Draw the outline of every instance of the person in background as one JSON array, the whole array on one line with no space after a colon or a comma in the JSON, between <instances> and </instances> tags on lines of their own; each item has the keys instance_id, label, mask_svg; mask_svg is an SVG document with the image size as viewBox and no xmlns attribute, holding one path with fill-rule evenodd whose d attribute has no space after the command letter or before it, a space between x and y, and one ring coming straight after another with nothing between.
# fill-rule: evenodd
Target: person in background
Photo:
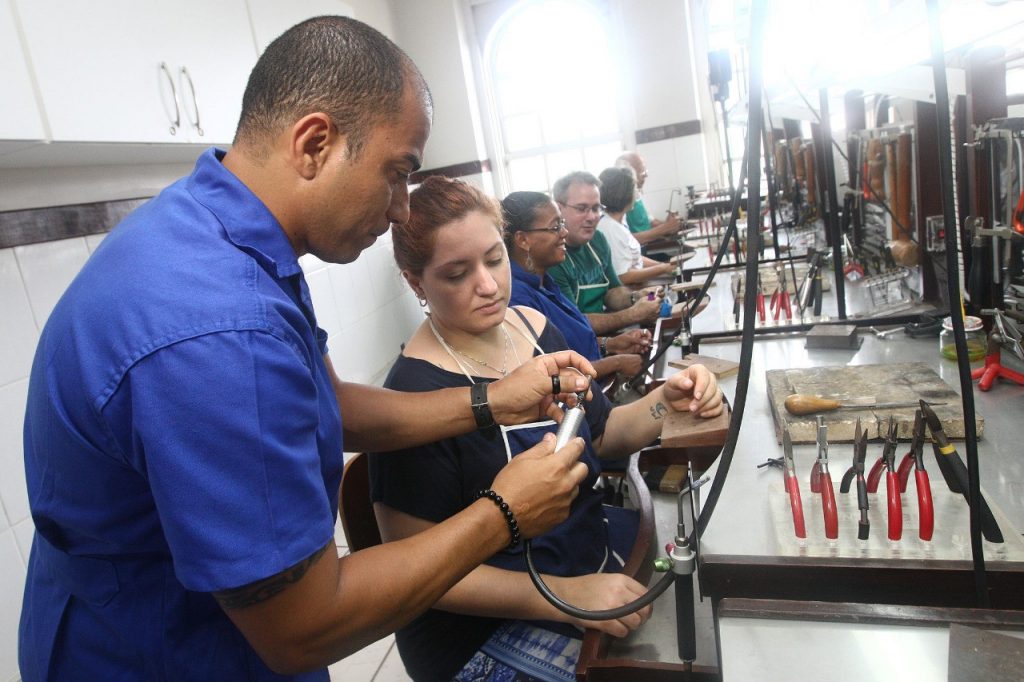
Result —
<instances>
[{"instance_id":1,"label":"person in background","mask_svg":"<svg viewBox=\"0 0 1024 682\"><path fill-rule=\"evenodd\" d=\"M513 537L536 537L565 519L588 470L579 439L556 453L547 439L479 484L495 491L418 536L338 558L334 540L343 449L390 451L491 426L535 421L552 409L553 376L566 391L586 390L587 381L569 366L592 375L590 363L570 351L533 358L485 391L463 387L411 395L341 381L334 373L298 259L307 252L328 263L352 262L384 232L408 219L408 176L419 167L431 125L432 101L425 81L410 59L375 29L345 17L319 17L292 27L268 46L250 75L231 151L211 149L200 156L193 172L135 211L108 235L58 302L42 331L30 377L24 432L25 469L34 530L19 631L19 668L23 680L329 680L326 666L411 621Z\"/></svg>"},{"instance_id":2,"label":"person in background","mask_svg":"<svg viewBox=\"0 0 1024 682\"><path fill-rule=\"evenodd\" d=\"M672 277L676 269L675 264L658 262L642 255L640 244L623 222L626 212L633 206L636 195L636 182L631 168L612 168L603 170L599 177L601 183L600 194L605 211L597 226L598 231L605 237L609 245L612 266L622 284L633 286L646 284L655 279Z\"/></svg>"},{"instance_id":3,"label":"person in background","mask_svg":"<svg viewBox=\"0 0 1024 682\"><path fill-rule=\"evenodd\" d=\"M596 335L601 336L612 334L632 325L649 325L657 319L661 305L661 294L653 292L634 292L623 285L611 265L610 248L606 239L597 230L597 224L604 210L600 200L600 180L586 171L576 171L558 179L554 184L552 195L561 210L566 226L566 257L562 263L549 268L547 272L565 295L586 315Z\"/></svg>"},{"instance_id":4,"label":"person in background","mask_svg":"<svg viewBox=\"0 0 1024 682\"><path fill-rule=\"evenodd\" d=\"M648 174L644 160L638 152L628 151L620 155L616 161L616 167L628 167L633 169L636 178L638 194L632 207L626 214L626 222L630 230L642 246L659 239L670 238L677 234L682 227L677 213L669 213L665 221L650 218L643 200L642 193Z\"/></svg>"},{"instance_id":5,"label":"person in background","mask_svg":"<svg viewBox=\"0 0 1024 682\"><path fill-rule=\"evenodd\" d=\"M650 348L651 334L647 329L636 329L614 336L596 337L589 321L572 302L567 299L546 271L565 260L566 228L557 204L541 192L521 191L509 194L501 203L505 227L505 243L509 254L512 277L510 305L523 305L539 310L561 331L569 346L591 361L600 379L616 373L632 376L641 371L643 363L641 355Z\"/></svg>"},{"instance_id":6,"label":"person in background","mask_svg":"<svg viewBox=\"0 0 1024 682\"><path fill-rule=\"evenodd\" d=\"M443 387L470 386L499 379L533 356L565 348L563 335L538 310L509 306L511 278L498 203L466 182L433 176L410 195L410 221L393 229L394 258L414 293L427 304L429 314L405 346L384 384L403 391L428 391ZM618 637L638 628L650 615L650 607L615 620L583 622L556 610L538 591L525 571L523 548L514 542L461 580L428 612L395 634L399 650L410 676L419 681L540 679L573 681L581 627L592 627ZM672 410L685 410L710 418L724 409L716 380L702 365L681 371L635 403L613 408L599 391L585 405L585 418L580 430L588 472L566 522L532 542L532 558L547 583L567 601L590 610L618 607L646 592L644 586L618 572L628 557L637 529L632 511L601 506L602 493L593 487L601 468L597 458L624 458L659 435L663 418ZM518 459L523 448L558 428L553 420L497 429L491 435L473 433L383 455L370 455L371 490L382 538L386 541L416 537L468 506L506 462Z\"/></svg>"}]
</instances>

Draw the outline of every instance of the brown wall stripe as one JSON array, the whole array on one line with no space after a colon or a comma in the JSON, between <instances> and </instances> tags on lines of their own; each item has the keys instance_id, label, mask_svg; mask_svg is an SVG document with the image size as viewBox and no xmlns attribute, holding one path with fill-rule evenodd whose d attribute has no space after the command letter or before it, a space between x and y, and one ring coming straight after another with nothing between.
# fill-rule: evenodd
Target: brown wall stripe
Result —
<instances>
[{"instance_id":1,"label":"brown wall stripe","mask_svg":"<svg viewBox=\"0 0 1024 682\"><path fill-rule=\"evenodd\" d=\"M702 130L701 120L693 120L684 122L674 123L635 131L637 144L655 142L670 139L700 134Z\"/></svg>"},{"instance_id":2,"label":"brown wall stripe","mask_svg":"<svg viewBox=\"0 0 1024 682\"><path fill-rule=\"evenodd\" d=\"M108 232L129 213L147 201L146 198L84 204L0 212L0 249Z\"/></svg>"},{"instance_id":3,"label":"brown wall stripe","mask_svg":"<svg viewBox=\"0 0 1024 682\"><path fill-rule=\"evenodd\" d=\"M489 159L477 160L431 169L417 171L410 176L410 184L417 184L421 183L428 177L438 175L451 178L457 178L491 171L491 164Z\"/></svg>"}]
</instances>

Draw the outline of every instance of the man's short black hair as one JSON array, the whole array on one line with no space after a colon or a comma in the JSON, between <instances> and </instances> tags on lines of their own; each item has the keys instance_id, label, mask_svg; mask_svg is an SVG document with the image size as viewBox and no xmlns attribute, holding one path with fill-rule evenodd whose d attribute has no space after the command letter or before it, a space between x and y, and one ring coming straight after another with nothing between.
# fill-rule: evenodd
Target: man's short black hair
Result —
<instances>
[{"instance_id":1,"label":"man's short black hair","mask_svg":"<svg viewBox=\"0 0 1024 682\"><path fill-rule=\"evenodd\" d=\"M372 126L399 113L406 84L410 83L420 91L429 107L430 97L425 82L410 58L384 35L367 25L350 18L338 16L322 16L307 20L289 29L268 46L251 72L243 98L241 115L234 144L245 143L252 150L260 151L284 127L311 113L324 111L347 139L350 151L357 155Z\"/></svg>"}]
</instances>

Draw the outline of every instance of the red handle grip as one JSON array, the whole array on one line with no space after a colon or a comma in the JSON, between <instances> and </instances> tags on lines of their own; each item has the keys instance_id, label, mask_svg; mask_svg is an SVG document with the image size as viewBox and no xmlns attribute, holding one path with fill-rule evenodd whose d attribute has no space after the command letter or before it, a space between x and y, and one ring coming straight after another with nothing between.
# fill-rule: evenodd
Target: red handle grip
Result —
<instances>
[{"instance_id":1,"label":"red handle grip","mask_svg":"<svg viewBox=\"0 0 1024 682\"><path fill-rule=\"evenodd\" d=\"M759 319L763 324L766 320L765 301L763 293L758 293L756 297L756 307Z\"/></svg>"},{"instance_id":2,"label":"red handle grip","mask_svg":"<svg viewBox=\"0 0 1024 682\"><path fill-rule=\"evenodd\" d=\"M897 477L894 472L887 472L886 477L886 485L888 509L888 538L891 540L900 540L902 535L902 509Z\"/></svg>"},{"instance_id":3,"label":"red handle grip","mask_svg":"<svg viewBox=\"0 0 1024 682\"><path fill-rule=\"evenodd\" d=\"M878 458L870 470L867 480L867 491L870 493L876 493L884 467L882 459Z\"/></svg>"},{"instance_id":4,"label":"red handle grip","mask_svg":"<svg viewBox=\"0 0 1024 682\"><path fill-rule=\"evenodd\" d=\"M823 472L819 477L821 488L821 497L826 539L838 539L838 518L835 498L832 481L829 475Z\"/></svg>"},{"instance_id":5,"label":"red handle grip","mask_svg":"<svg viewBox=\"0 0 1024 682\"><path fill-rule=\"evenodd\" d=\"M793 518L795 534L798 538L806 538L806 530L798 481L795 476L787 472L785 476L785 483L789 494L792 514Z\"/></svg>"},{"instance_id":6,"label":"red handle grip","mask_svg":"<svg viewBox=\"0 0 1024 682\"><path fill-rule=\"evenodd\" d=\"M930 483L927 471L920 469L915 471L915 475L919 510L920 521L919 536L921 540L930 541L933 535L934 523L934 510L930 487Z\"/></svg>"},{"instance_id":7,"label":"red handle grip","mask_svg":"<svg viewBox=\"0 0 1024 682\"><path fill-rule=\"evenodd\" d=\"M906 492L910 472L914 467L914 461L912 452L908 452L901 461L898 468L898 475L900 486L900 492L902 493Z\"/></svg>"}]
</instances>

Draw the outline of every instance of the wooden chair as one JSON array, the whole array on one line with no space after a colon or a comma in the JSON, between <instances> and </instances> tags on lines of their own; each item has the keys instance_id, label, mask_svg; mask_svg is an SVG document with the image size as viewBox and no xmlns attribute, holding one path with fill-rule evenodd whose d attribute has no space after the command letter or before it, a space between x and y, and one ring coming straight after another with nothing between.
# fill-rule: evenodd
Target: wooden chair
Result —
<instances>
[{"instance_id":1,"label":"wooden chair","mask_svg":"<svg viewBox=\"0 0 1024 682\"><path fill-rule=\"evenodd\" d=\"M381 538L370 497L368 466L368 457L361 452L350 456L345 463L340 486L339 514L349 549L354 551L381 544Z\"/></svg>"}]
</instances>

